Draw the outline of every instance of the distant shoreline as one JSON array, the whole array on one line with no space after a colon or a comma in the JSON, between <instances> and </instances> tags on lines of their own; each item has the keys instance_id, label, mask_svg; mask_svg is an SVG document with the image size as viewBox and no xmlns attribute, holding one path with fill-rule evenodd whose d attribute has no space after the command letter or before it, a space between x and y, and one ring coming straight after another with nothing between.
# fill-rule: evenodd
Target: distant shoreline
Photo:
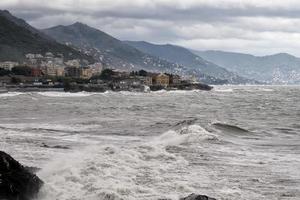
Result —
<instances>
[{"instance_id":1,"label":"distant shoreline","mask_svg":"<svg viewBox=\"0 0 300 200\"><path fill-rule=\"evenodd\" d=\"M68 88L61 86L60 87L54 86L46 86L24 85L10 85L4 86L1 88L0 86L0 93L15 92L69 92L73 93L82 92L90 92L103 93L108 91L117 92L127 91L128 92L141 92L160 91L164 90L165 91L183 91L200 90L209 91L213 89L213 87L205 84L199 83L194 83L192 84L183 85L183 84L178 85L174 85L170 87L153 86L147 87L149 86L142 86L135 88L124 89L116 88L109 88L94 84L79 84L68 86Z\"/></svg>"}]
</instances>

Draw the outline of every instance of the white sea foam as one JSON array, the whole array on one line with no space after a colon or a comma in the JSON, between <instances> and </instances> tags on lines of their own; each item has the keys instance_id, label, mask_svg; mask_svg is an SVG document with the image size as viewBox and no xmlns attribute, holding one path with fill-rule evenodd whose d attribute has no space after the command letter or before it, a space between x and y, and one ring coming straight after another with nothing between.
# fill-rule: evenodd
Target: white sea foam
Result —
<instances>
[{"instance_id":1,"label":"white sea foam","mask_svg":"<svg viewBox=\"0 0 300 200\"><path fill-rule=\"evenodd\" d=\"M94 95L96 93L82 92L75 93L65 92L38 92L39 95L50 97L86 97Z\"/></svg>"},{"instance_id":2,"label":"white sea foam","mask_svg":"<svg viewBox=\"0 0 300 200\"><path fill-rule=\"evenodd\" d=\"M140 199L157 199L161 198L178 199L180 195L191 193L193 190L189 185L186 178L182 174L177 171L186 170L189 164L183 157L171 153L166 150L166 146L174 146L183 144L189 142L198 142L216 137L208 132L200 126L196 125L192 125L177 131L168 131L160 136L138 142L129 142L116 145L101 143L64 155L55 157L54 160L46 164L38 174L45 182L46 184L41 193L39 199L44 200L61 199L59 200L90 199L118 200L121 199L129 200Z\"/></svg>"},{"instance_id":3,"label":"white sea foam","mask_svg":"<svg viewBox=\"0 0 300 200\"><path fill-rule=\"evenodd\" d=\"M200 126L198 125L189 125L191 126L184 127L179 130L176 131L170 130L159 136L152 142L154 144L168 146L175 146L180 145L186 143L199 142L207 140L218 140L217 136L209 132Z\"/></svg>"},{"instance_id":4,"label":"white sea foam","mask_svg":"<svg viewBox=\"0 0 300 200\"><path fill-rule=\"evenodd\" d=\"M181 188L178 192L183 192L187 193L191 191L185 182L180 183L179 181L182 177L179 173L176 177L168 175L169 172L180 167L184 167L188 164L179 160L175 155L169 159L170 155L163 150L159 151L149 146L123 146L99 145L101 144L84 149L66 155L55 157L55 160L45 165L42 170L38 174L46 183L40 194L39 199L46 200L58 199L62 200L101 199L110 200L129 199L150 199L167 198L178 199L178 194L169 191L169 195L165 189L175 187ZM169 180L174 180L175 182Z\"/></svg>"},{"instance_id":5,"label":"white sea foam","mask_svg":"<svg viewBox=\"0 0 300 200\"><path fill-rule=\"evenodd\" d=\"M259 91L272 92L274 91L274 89L266 88L258 88Z\"/></svg>"},{"instance_id":6,"label":"white sea foam","mask_svg":"<svg viewBox=\"0 0 300 200\"><path fill-rule=\"evenodd\" d=\"M1 92L0 97L12 97L24 94L26 93L16 92L8 92L6 93L2 93Z\"/></svg>"},{"instance_id":7,"label":"white sea foam","mask_svg":"<svg viewBox=\"0 0 300 200\"><path fill-rule=\"evenodd\" d=\"M234 91L233 89L226 89L216 88L214 89L213 90L213 91L218 92L226 93L230 93Z\"/></svg>"},{"instance_id":8,"label":"white sea foam","mask_svg":"<svg viewBox=\"0 0 300 200\"><path fill-rule=\"evenodd\" d=\"M49 98L33 93L29 96L23 95L10 101L3 98L3 109L0 128L0 148L9 153L23 164L43 168L38 173L45 183L38 200L80 200L84 199L91 200L154 200L165 198L176 200L191 193L200 193L220 199L242 200L240 199L276 199L283 197L295 200L299 197L299 150L298 146L299 138L297 134L281 134L270 137L264 133L271 131L275 118L265 116L277 116L277 110L260 113L260 118L256 118L257 106L275 106L280 108L280 101L285 103L286 93L281 94L279 88L270 88L282 95L279 102L268 101L258 105L257 98L269 98L269 92L260 92L257 87L230 87L216 87L220 89L233 88L234 93L211 92L204 95L188 93L192 99L183 94L187 98L173 98L174 94L166 92L162 94L142 94L137 98L112 92L102 93L91 98L85 98L86 102L78 108L79 114L75 116L73 107L65 106L66 102L77 104L77 99ZM231 130L224 132L208 126L212 133L198 125L177 128L190 123L184 123L174 126L179 130L164 131L178 120L183 121L190 116L204 123L218 119L223 122L236 124L262 131L254 137L249 134L231 134ZM296 133L298 129L294 100L291 105L285 104L286 111L275 126L291 128ZM42 142L50 146L66 144L70 149L41 148ZM36 102L31 101L30 96L41 100L41 110L36 110ZM236 95L243 97L246 101L236 102ZM245 111L243 106L249 101L251 106ZM197 109L191 109L190 104L198 104ZM172 110L166 105L176 105L176 109ZM215 98L216 93L227 98ZM115 104L119 108L122 101L122 109L115 110ZM298 93L291 90L294 97L298 97ZM164 124L160 126L154 126L158 121ZM163 134L158 137L156 133L162 130ZM232 105L240 106L240 109L233 109ZM254 98L255 92L259 92L260 96ZM136 107L146 109L126 109ZM55 115L47 115L53 110ZM228 142L218 142L218 138ZM117 136L120 132L125 135ZM154 109L147 110L150 106Z\"/></svg>"}]
</instances>

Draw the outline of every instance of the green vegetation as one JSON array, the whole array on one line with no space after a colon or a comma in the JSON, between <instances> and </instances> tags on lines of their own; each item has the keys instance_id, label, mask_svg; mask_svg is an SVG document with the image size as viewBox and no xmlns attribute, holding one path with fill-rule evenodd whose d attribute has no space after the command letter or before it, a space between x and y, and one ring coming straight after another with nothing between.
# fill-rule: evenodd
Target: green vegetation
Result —
<instances>
[{"instance_id":1,"label":"green vegetation","mask_svg":"<svg viewBox=\"0 0 300 200\"><path fill-rule=\"evenodd\" d=\"M5 76L10 74L11 72L11 71L3 69L4 68L0 68L0 76Z\"/></svg>"},{"instance_id":2,"label":"green vegetation","mask_svg":"<svg viewBox=\"0 0 300 200\"><path fill-rule=\"evenodd\" d=\"M138 71L134 71L130 72L130 75L133 76L147 76L148 74L148 72L144 70L140 70Z\"/></svg>"},{"instance_id":3,"label":"green vegetation","mask_svg":"<svg viewBox=\"0 0 300 200\"><path fill-rule=\"evenodd\" d=\"M26 66L15 66L17 67L13 67L11 73L15 75L19 75L30 76L31 74L32 69L30 67Z\"/></svg>"},{"instance_id":4,"label":"green vegetation","mask_svg":"<svg viewBox=\"0 0 300 200\"><path fill-rule=\"evenodd\" d=\"M102 70L101 74L97 76L93 76L91 79L93 80L97 79L106 80L112 80L113 75L115 74L113 70L111 69L106 69Z\"/></svg>"}]
</instances>

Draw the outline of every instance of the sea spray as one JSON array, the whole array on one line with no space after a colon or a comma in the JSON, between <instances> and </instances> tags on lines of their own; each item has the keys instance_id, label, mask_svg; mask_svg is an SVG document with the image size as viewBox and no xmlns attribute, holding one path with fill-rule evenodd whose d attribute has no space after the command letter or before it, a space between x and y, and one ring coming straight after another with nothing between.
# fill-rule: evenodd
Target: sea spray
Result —
<instances>
[{"instance_id":1,"label":"sea spray","mask_svg":"<svg viewBox=\"0 0 300 200\"><path fill-rule=\"evenodd\" d=\"M166 197L175 199L179 198L180 193L187 193L192 192L187 183L180 174L176 175L175 171L184 171L189 164L184 158L180 156L167 151L167 147L181 145L190 142L199 142L212 139L217 137L208 132L200 126L196 125L192 125L177 131L168 131L159 136L155 137L150 141L142 141L136 144L130 144L126 146L107 145L99 144L75 151L71 153L55 157L52 161L47 164L38 174L46 183L39 197L45 200L56 198L61 200L80 199L106 199L107 195L114 199L143 199L147 197L153 197L151 199ZM169 194L163 191L166 186L177 191L175 192L169 189ZM173 186L169 185L172 181L170 183L170 178L174 180Z\"/></svg>"}]
</instances>

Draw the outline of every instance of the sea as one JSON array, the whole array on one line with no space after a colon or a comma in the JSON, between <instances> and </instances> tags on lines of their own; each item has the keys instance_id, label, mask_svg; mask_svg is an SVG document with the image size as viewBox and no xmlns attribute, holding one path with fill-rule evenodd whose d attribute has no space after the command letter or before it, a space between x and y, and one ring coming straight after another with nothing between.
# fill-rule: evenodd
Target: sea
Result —
<instances>
[{"instance_id":1,"label":"sea","mask_svg":"<svg viewBox=\"0 0 300 200\"><path fill-rule=\"evenodd\" d=\"M0 150L7 152L24 165L38 168L37 174L45 183L36 199L40 200L153 200L164 199L177 200L192 193L201 194L223 200L300 200L300 86L215 86L212 91L162 91L146 93L120 92L90 93L39 92L25 93L12 92L0 94Z\"/></svg>"}]
</instances>

